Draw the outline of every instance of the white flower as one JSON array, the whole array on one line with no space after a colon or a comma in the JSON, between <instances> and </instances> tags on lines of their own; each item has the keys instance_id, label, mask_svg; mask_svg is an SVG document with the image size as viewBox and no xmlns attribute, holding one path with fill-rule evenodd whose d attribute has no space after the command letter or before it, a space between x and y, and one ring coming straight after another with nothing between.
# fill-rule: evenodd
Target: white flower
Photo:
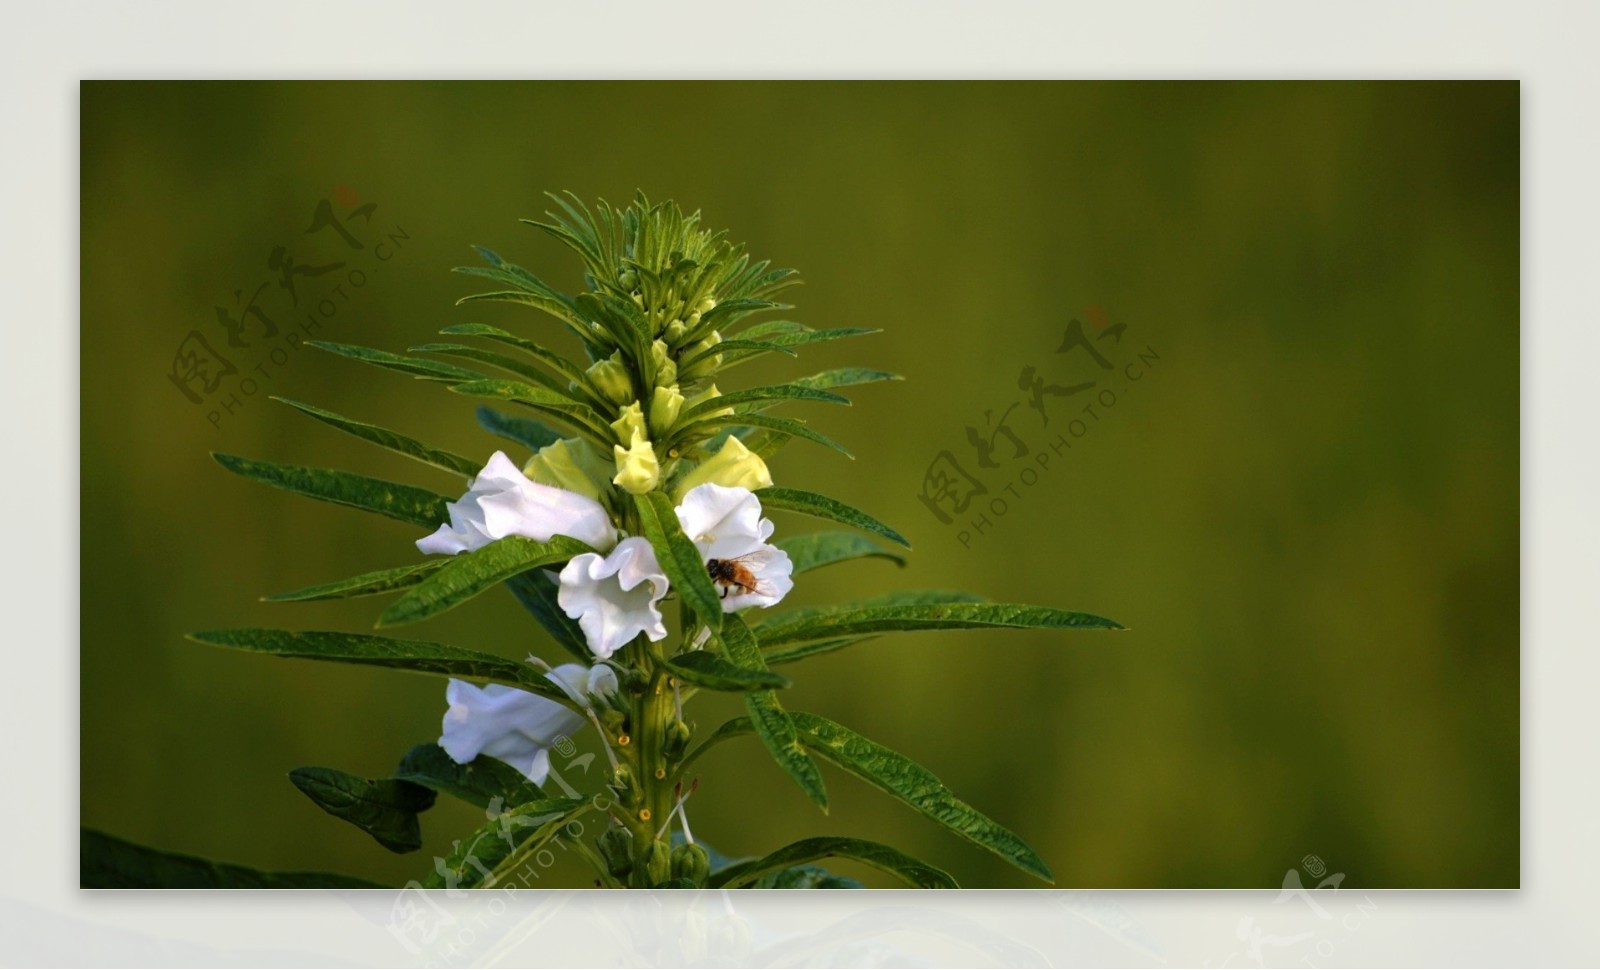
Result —
<instances>
[{"instance_id":1,"label":"white flower","mask_svg":"<svg viewBox=\"0 0 1600 970\"><path fill-rule=\"evenodd\" d=\"M623 645L641 633L653 641L665 639L667 632L658 604L668 590L668 583L647 540L641 537L623 539L606 557L588 552L574 557L561 572L559 578L558 603L568 617L578 620L590 648L598 658L608 658Z\"/></svg>"},{"instance_id":2,"label":"white flower","mask_svg":"<svg viewBox=\"0 0 1600 970\"><path fill-rule=\"evenodd\" d=\"M543 784L550 770L549 751L562 737L568 737L583 726L583 718L554 700L498 683L481 687L451 678L446 689L448 709L444 716L439 744L454 762L467 764L481 754L498 759L519 770L535 784ZM605 665L566 664L545 675L576 702L589 707L593 698L612 692L618 687L615 672Z\"/></svg>"},{"instance_id":3,"label":"white flower","mask_svg":"<svg viewBox=\"0 0 1600 970\"><path fill-rule=\"evenodd\" d=\"M460 500L448 504L450 523L442 526L432 535L417 541L418 549L429 554L452 554L478 549L498 539L516 535L547 543L553 535L565 535L602 550L611 548L618 534L603 506L590 497L530 481L503 452L496 451L482 471L469 484L469 490Z\"/></svg>"},{"instance_id":4,"label":"white flower","mask_svg":"<svg viewBox=\"0 0 1600 970\"><path fill-rule=\"evenodd\" d=\"M706 483L689 490L675 510L683 531L695 544L707 563L731 564L735 574L727 579L712 578L722 593L724 613L752 606L770 607L780 601L793 587L791 561L784 551L767 543L774 529L770 520L762 518L759 499L749 489Z\"/></svg>"}]
</instances>

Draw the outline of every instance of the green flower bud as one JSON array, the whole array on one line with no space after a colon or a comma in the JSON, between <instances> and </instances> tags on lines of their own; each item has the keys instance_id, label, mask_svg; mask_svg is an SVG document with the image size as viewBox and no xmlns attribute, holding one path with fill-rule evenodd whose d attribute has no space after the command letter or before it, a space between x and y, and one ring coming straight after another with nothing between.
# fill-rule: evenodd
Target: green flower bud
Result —
<instances>
[{"instance_id":1,"label":"green flower bud","mask_svg":"<svg viewBox=\"0 0 1600 970\"><path fill-rule=\"evenodd\" d=\"M701 392L687 399L684 406L685 410L690 409L722 395L714 383ZM711 412L697 415L695 419L696 424L700 421L716 417L722 417L733 414L731 408L716 409Z\"/></svg>"},{"instance_id":2,"label":"green flower bud","mask_svg":"<svg viewBox=\"0 0 1600 970\"><path fill-rule=\"evenodd\" d=\"M613 447L617 472L612 482L629 493L637 495L644 494L654 489L660 480L660 465L650 440L640 431L634 430L629 447L625 448L619 445Z\"/></svg>"},{"instance_id":3,"label":"green flower bud","mask_svg":"<svg viewBox=\"0 0 1600 970\"><path fill-rule=\"evenodd\" d=\"M685 752L692 733L691 728L683 720L675 720L667 728L663 742L663 749L666 756L669 760L675 761Z\"/></svg>"},{"instance_id":4,"label":"green flower bud","mask_svg":"<svg viewBox=\"0 0 1600 970\"><path fill-rule=\"evenodd\" d=\"M607 829L598 840L598 848L612 876L623 877L632 869L631 851L632 838L625 829L614 826Z\"/></svg>"},{"instance_id":5,"label":"green flower bud","mask_svg":"<svg viewBox=\"0 0 1600 970\"><path fill-rule=\"evenodd\" d=\"M696 308L698 312L703 314L709 312L718 305L718 301L712 296L708 295L700 301Z\"/></svg>"},{"instance_id":6,"label":"green flower bud","mask_svg":"<svg viewBox=\"0 0 1600 970\"><path fill-rule=\"evenodd\" d=\"M723 357L720 353L694 360L703 353L721 343L722 339L719 331L713 331L706 338L685 348L681 356L689 365L683 370L682 379L687 383L714 374L722 365Z\"/></svg>"},{"instance_id":7,"label":"green flower bud","mask_svg":"<svg viewBox=\"0 0 1600 970\"><path fill-rule=\"evenodd\" d=\"M560 440L539 450L524 466L523 472L531 481L584 495L598 500L613 474L612 464L585 439L573 438Z\"/></svg>"},{"instance_id":8,"label":"green flower bud","mask_svg":"<svg viewBox=\"0 0 1600 970\"><path fill-rule=\"evenodd\" d=\"M656 386L663 386L675 384L678 380L678 367L671 357L669 345L664 340L658 339L653 341L651 349Z\"/></svg>"},{"instance_id":9,"label":"green flower bud","mask_svg":"<svg viewBox=\"0 0 1600 970\"><path fill-rule=\"evenodd\" d=\"M707 851L697 844L685 843L674 848L671 853L671 877L686 879L697 885L702 885L709 874L710 864Z\"/></svg>"},{"instance_id":10,"label":"green flower bud","mask_svg":"<svg viewBox=\"0 0 1600 970\"><path fill-rule=\"evenodd\" d=\"M663 340L672 348L678 347L687 333L689 328L681 321L673 320L665 329L662 335Z\"/></svg>"},{"instance_id":11,"label":"green flower bud","mask_svg":"<svg viewBox=\"0 0 1600 970\"><path fill-rule=\"evenodd\" d=\"M660 439L665 437L677 421L685 400L676 384L655 388L653 392L648 422L650 431L655 438Z\"/></svg>"},{"instance_id":12,"label":"green flower bud","mask_svg":"<svg viewBox=\"0 0 1600 970\"><path fill-rule=\"evenodd\" d=\"M702 462L681 479L676 488L676 497L680 499L691 489L702 484L711 483L727 487L741 487L754 491L771 486L773 482L770 472L762 458L753 452L739 439L730 435L724 442L717 454Z\"/></svg>"},{"instance_id":13,"label":"green flower bud","mask_svg":"<svg viewBox=\"0 0 1600 970\"><path fill-rule=\"evenodd\" d=\"M630 268L622 271L618 277L618 285L625 290L631 291L637 288L638 282L637 272Z\"/></svg>"},{"instance_id":14,"label":"green flower bud","mask_svg":"<svg viewBox=\"0 0 1600 970\"><path fill-rule=\"evenodd\" d=\"M603 397L612 403L622 406L633 399L634 393L631 377L621 358L621 352L619 351L606 358L595 362L585 372L590 382Z\"/></svg>"},{"instance_id":15,"label":"green flower bud","mask_svg":"<svg viewBox=\"0 0 1600 970\"><path fill-rule=\"evenodd\" d=\"M664 841L656 840L649 845L635 870L633 880L637 888L648 888L662 884L671 879L672 871L670 850Z\"/></svg>"}]
</instances>

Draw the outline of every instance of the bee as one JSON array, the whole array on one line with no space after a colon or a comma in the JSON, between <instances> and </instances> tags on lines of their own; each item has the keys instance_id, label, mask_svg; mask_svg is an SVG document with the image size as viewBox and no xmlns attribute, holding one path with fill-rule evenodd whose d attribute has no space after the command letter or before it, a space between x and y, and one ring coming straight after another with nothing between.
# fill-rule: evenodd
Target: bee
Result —
<instances>
[{"instance_id":1,"label":"bee","mask_svg":"<svg viewBox=\"0 0 1600 970\"><path fill-rule=\"evenodd\" d=\"M740 557L725 559L709 559L706 564L709 578L722 589L721 598L726 599L730 591L737 590L750 594L765 595L766 591L759 584L755 577L742 562L757 554L753 552Z\"/></svg>"}]
</instances>

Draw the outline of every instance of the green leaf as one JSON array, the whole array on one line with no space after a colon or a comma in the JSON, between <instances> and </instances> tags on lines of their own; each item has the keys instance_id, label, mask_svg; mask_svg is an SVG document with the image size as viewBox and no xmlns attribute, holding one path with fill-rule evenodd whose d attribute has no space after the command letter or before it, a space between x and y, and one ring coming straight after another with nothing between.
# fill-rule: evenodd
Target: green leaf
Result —
<instances>
[{"instance_id":1,"label":"green leaf","mask_svg":"<svg viewBox=\"0 0 1600 970\"><path fill-rule=\"evenodd\" d=\"M577 403L588 404L592 403L568 388L568 382L528 363L498 352L460 344L433 342L408 348L409 353L429 353L447 356L453 356L488 364L538 384L564 399Z\"/></svg>"},{"instance_id":2,"label":"green leaf","mask_svg":"<svg viewBox=\"0 0 1600 970\"><path fill-rule=\"evenodd\" d=\"M448 451L431 448L410 437L376 426L356 421L310 405L279 397L271 398L303 412L324 423L369 442L443 470L471 477L477 474L481 467L478 463Z\"/></svg>"},{"instance_id":3,"label":"green leaf","mask_svg":"<svg viewBox=\"0 0 1600 970\"><path fill-rule=\"evenodd\" d=\"M449 856L420 882L424 888L462 889L479 887L492 888L500 880L495 870L518 854L532 853L556 836L571 817L588 806L588 800L579 798L550 798L521 804L497 816L488 824L459 842Z\"/></svg>"},{"instance_id":4,"label":"green leaf","mask_svg":"<svg viewBox=\"0 0 1600 970\"><path fill-rule=\"evenodd\" d=\"M848 604L842 607L810 609L764 623L756 630L761 643L769 648L813 640L894 631L994 628L1027 629L1125 629L1114 621L1090 614L1027 605L960 602L940 602L884 606L863 606Z\"/></svg>"},{"instance_id":5,"label":"green leaf","mask_svg":"<svg viewBox=\"0 0 1600 970\"><path fill-rule=\"evenodd\" d=\"M471 380L483 377L481 373L452 365L418 358L413 358L363 346L321 341L307 341L305 345L312 346L345 357L414 376L441 381L456 381Z\"/></svg>"},{"instance_id":6,"label":"green leaf","mask_svg":"<svg viewBox=\"0 0 1600 970\"><path fill-rule=\"evenodd\" d=\"M878 520L855 508L837 500L815 493L798 489L772 486L761 490L757 494L764 510L775 509L800 513L845 524L880 536L909 549L911 545L901 534Z\"/></svg>"},{"instance_id":7,"label":"green leaf","mask_svg":"<svg viewBox=\"0 0 1600 970\"><path fill-rule=\"evenodd\" d=\"M386 848L397 853L411 852L421 848L422 839L418 814L432 807L436 798L435 791L402 779L364 779L339 770L323 767L300 767L289 772L290 780L319 807L333 816L349 822L366 832Z\"/></svg>"},{"instance_id":8,"label":"green leaf","mask_svg":"<svg viewBox=\"0 0 1600 970\"><path fill-rule=\"evenodd\" d=\"M561 439L561 435L533 419L505 414L481 404L476 411L477 421L484 430L522 445L533 453Z\"/></svg>"},{"instance_id":9,"label":"green leaf","mask_svg":"<svg viewBox=\"0 0 1600 970\"><path fill-rule=\"evenodd\" d=\"M836 651L854 644L874 639L874 637L862 636L820 641L764 652L764 656L769 666L776 666L795 662L812 656Z\"/></svg>"},{"instance_id":10,"label":"green leaf","mask_svg":"<svg viewBox=\"0 0 1600 970\"><path fill-rule=\"evenodd\" d=\"M445 327L439 333L448 335L478 336L515 347L553 368L573 383L590 390L594 390L584 370L561 355L535 342L498 328L482 324L471 323Z\"/></svg>"},{"instance_id":11,"label":"green leaf","mask_svg":"<svg viewBox=\"0 0 1600 970\"><path fill-rule=\"evenodd\" d=\"M430 529L449 520L446 497L424 489L341 471L254 460L213 452L214 459L225 468L247 478L307 497L373 512L407 523Z\"/></svg>"},{"instance_id":12,"label":"green leaf","mask_svg":"<svg viewBox=\"0 0 1600 970\"><path fill-rule=\"evenodd\" d=\"M905 379L899 375L885 371L864 368L853 367L834 369L797 379L793 383L803 386L824 389L858 385L882 381L899 381Z\"/></svg>"},{"instance_id":13,"label":"green leaf","mask_svg":"<svg viewBox=\"0 0 1600 970\"><path fill-rule=\"evenodd\" d=\"M663 660L662 665L675 677L687 684L712 690L738 692L788 688L792 683L788 677L770 671L751 669L731 662L720 655L706 650L698 650L683 654L676 658Z\"/></svg>"},{"instance_id":14,"label":"green leaf","mask_svg":"<svg viewBox=\"0 0 1600 970\"><path fill-rule=\"evenodd\" d=\"M871 540L853 533L840 531L822 532L788 537L774 543L788 555L793 565L793 574L797 575L820 567L864 557L875 557L887 559L903 567L906 562L904 557L888 550Z\"/></svg>"},{"instance_id":15,"label":"green leaf","mask_svg":"<svg viewBox=\"0 0 1600 970\"><path fill-rule=\"evenodd\" d=\"M531 571L514 577L507 581L506 585L521 604L558 644L579 660L588 663L594 659L581 628L575 620L567 616L558 601L559 586L542 571Z\"/></svg>"},{"instance_id":16,"label":"green leaf","mask_svg":"<svg viewBox=\"0 0 1600 970\"><path fill-rule=\"evenodd\" d=\"M802 739L816 754L908 804L921 813L1017 867L1047 881L1054 881L1047 864L1018 836L954 796L932 772L904 756L820 716L798 712L792 716Z\"/></svg>"},{"instance_id":17,"label":"green leaf","mask_svg":"<svg viewBox=\"0 0 1600 970\"><path fill-rule=\"evenodd\" d=\"M805 387L798 384L786 384L751 388L734 391L703 401L681 413L678 420L686 423L697 417L732 406L789 400L814 401L849 405L849 399L829 391Z\"/></svg>"},{"instance_id":18,"label":"green leaf","mask_svg":"<svg viewBox=\"0 0 1600 970\"><path fill-rule=\"evenodd\" d=\"M714 632L722 627L724 617L721 600L710 579L705 562L696 546L683 532L677 518L672 500L663 492L655 491L634 497L644 535L648 539L671 586L703 623Z\"/></svg>"},{"instance_id":19,"label":"green leaf","mask_svg":"<svg viewBox=\"0 0 1600 970\"><path fill-rule=\"evenodd\" d=\"M679 362L678 367L681 372L703 361L730 351L775 352L791 356L797 356L796 352L782 345L765 341L738 339L726 339ZM753 352L746 356L754 356Z\"/></svg>"},{"instance_id":20,"label":"green leaf","mask_svg":"<svg viewBox=\"0 0 1600 970\"><path fill-rule=\"evenodd\" d=\"M547 389L521 382L493 379L483 379L458 383L451 387L452 392L468 396L511 401L551 415L593 435L600 441L611 441L615 436L602 417L590 407Z\"/></svg>"},{"instance_id":21,"label":"green leaf","mask_svg":"<svg viewBox=\"0 0 1600 970\"><path fill-rule=\"evenodd\" d=\"M820 444L853 459L854 455L842 445L825 436L799 421L760 413L746 413L737 415L715 417L679 427L673 435L675 441L685 441L713 434L719 429L730 424L742 425L773 430Z\"/></svg>"},{"instance_id":22,"label":"green leaf","mask_svg":"<svg viewBox=\"0 0 1600 970\"><path fill-rule=\"evenodd\" d=\"M346 579L306 587L289 592L263 597L267 602L295 602L343 599L388 593L416 585L448 561L444 559L430 559L422 562L395 568L370 572Z\"/></svg>"},{"instance_id":23,"label":"green leaf","mask_svg":"<svg viewBox=\"0 0 1600 970\"><path fill-rule=\"evenodd\" d=\"M738 887L748 885L767 873L826 858L847 858L864 863L903 880L914 887L940 889L958 888L954 879L946 872L884 844L865 840L837 837L816 837L802 840L781 848L761 859L733 866L718 873L709 881L708 888Z\"/></svg>"},{"instance_id":24,"label":"green leaf","mask_svg":"<svg viewBox=\"0 0 1600 970\"><path fill-rule=\"evenodd\" d=\"M567 561L577 555L594 551L588 544L558 534L545 543L521 536L505 537L475 550L452 557L446 564L408 592L382 613L378 626L385 627L413 623L453 608L507 579L533 568Z\"/></svg>"},{"instance_id":25,"label":"green leaf","mask_svg":"<svg viewBox=\"0 0 1600 970\"><path fill-rule=\"evenodd\" d=\"M278 872L264 871L146 847L88 828L80 829L80 889L168 888L174 889L382 889L382 885L367 880L339 874L301 871Z\"/></svg>"},{"instance_id":26,"label":"green leaf","mask_svg":"<svg viewBox=\"0 0 1600 970\"><path fill-rule=\"evenodd\" d=\"M426 743L415 746L403 757L395 774L396 778L446 793L481 808L490 808L497 798L500 802L496 809L544 799L546 794L516 769L496 759L481 754L467 764L457 764L438 744Z\"/></svg>"},{"instance_id":27,"label":"green leaf","mask_svg":"<svg viewBox=\"0 0 1600 970\"><path fill-rule=\"evenodd\" d=\"M755 731L778 763L823 810L827 812L827 794L820 773L799 739L795 723L779 702L773 690L746 693L745 702ZM738 615L727 615L723 628L723 640L729 657L734 663L752 670L765 671L766 665L754 636Z\"/></svg>"},{"instance_id":28,"label":"green leaf","mask_svg":"<svg viewBox=\"0 0 1600 970\"><path fill-rule=\"evenodd\" d=\"M290 658L320 660L391 668L438 676L492 681L507 684L557 701L570 708L575 706L565 693L526 664L479 652L428 641L403 640L373 635L323 631L298 632L269 629L241 628L190 633L188 639L201 643Z\"/></svg>"}]
</instances>

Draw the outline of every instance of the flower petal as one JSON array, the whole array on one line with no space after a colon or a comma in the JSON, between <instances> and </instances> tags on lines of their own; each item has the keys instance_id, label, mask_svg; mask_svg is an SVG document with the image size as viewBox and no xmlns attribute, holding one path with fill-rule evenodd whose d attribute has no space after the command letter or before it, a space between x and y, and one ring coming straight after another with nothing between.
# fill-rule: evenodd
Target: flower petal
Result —
<instances>
[{"instance_id":1,"label":"flower petal","mask_svg":"<svg viewBox=\"0 0 1600 970\"><path fill-rule=\"evenodd\" d=\"M573 558L560 573L558 603L568 617L578 620L591 650L601 659L609 658L623 645L643 632L652 642L664 639L667 633L658 603L668 590L668 583L647 540L639 536L622 540L606 558L595 554L583 554Z\"/></svg>"},{"instance_id":2,"label":"flower petal","mask_svg":"<svg viewBox=\"0 0 1600 970\"><path fill-rule=\"evenodd\" d=\"M444 716L439 744L454 761L461 764L469 763L481 754L498 759L516 768L537 785L547 778L549 767L548 750L559 738L576 732L583 724L582 718L555 701L504 685L492 684L481 688L464 681L450 679L446 693L448 709Z\"/></svg>"},{"instance_id":3,"label":"flower petal","mask_svg":"<svg viewBox=\"0 0 1600 970\"><path fill-rule=\"evenodd\" d=\"M416 542L422 552L432 554L455 554L480 548L495 540L514 535L546 542L554 535L566 535L602 550L611 548L616 539L616 530L603 506L591 497L530 481L503 452L497 451L470 485L465 496L447 505L451 523L442 526L432 535Z\"/></svg>"}]
</instances>

